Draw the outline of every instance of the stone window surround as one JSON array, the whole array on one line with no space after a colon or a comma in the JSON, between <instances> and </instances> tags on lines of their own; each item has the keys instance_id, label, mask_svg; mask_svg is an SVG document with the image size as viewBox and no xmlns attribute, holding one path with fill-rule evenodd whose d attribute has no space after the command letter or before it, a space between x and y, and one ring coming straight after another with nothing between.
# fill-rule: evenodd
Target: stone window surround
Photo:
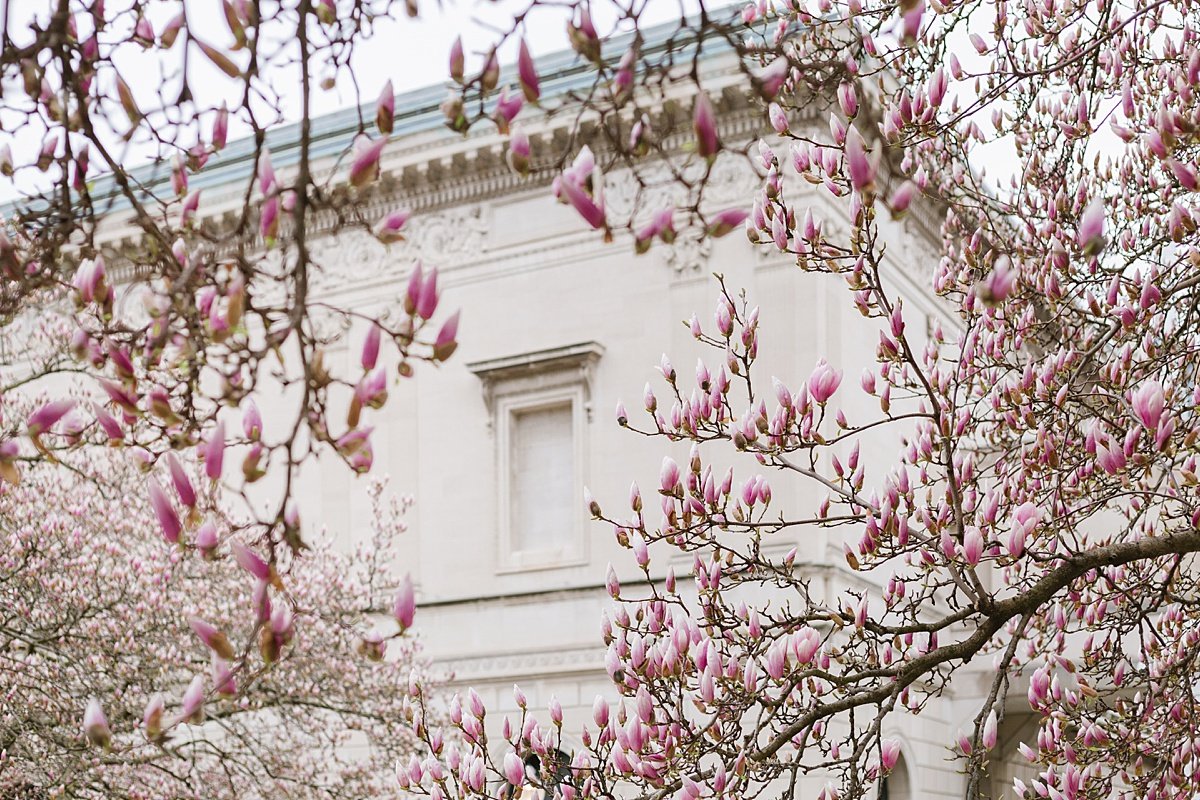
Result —
<instances>
[{"instance_id":1,"label":"stone window surround","mask_svg":"<svg viewBox=\"0 0 1200 800\"><path fill-rule=\"evenodd\" d=\"M466 364L467 368L480 379L495 444L497 503L497 573L515 573L585 565L588 561L586 522L582 504L582 492L586 481L588 426L593 417L592 398L594 369L605 350L598 342L590 341ZM513 528L511 452L510 437L514 418L522 412L569 404L572 410L575 476L573 496L579 507L565 547L548 550L516 550Z\"/></svg>"}]
</instances>

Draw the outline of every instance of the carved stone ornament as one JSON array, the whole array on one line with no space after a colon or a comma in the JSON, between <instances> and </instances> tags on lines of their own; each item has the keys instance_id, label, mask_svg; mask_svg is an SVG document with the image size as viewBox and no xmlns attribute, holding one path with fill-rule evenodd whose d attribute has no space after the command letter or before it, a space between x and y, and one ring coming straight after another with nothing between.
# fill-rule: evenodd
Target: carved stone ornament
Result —
<instances>
[{"instance_id":1,"label":"carved stone ornament","mask_svg":"<svg viewBox=\"0 0 1200 800\"><path fill-rule=\"evenodd\" d=\"M679 204L683 198L681 188L674 181L666 165L657 163L642 169L636 175L630 170L622 170L605 176L604 193L605 208L613 224L622 225L630 221L645 222L653 214L664 208Z\"/></svg>"},{"instance_id":2,"label":"carved stone ornament","mask_svg":"<svg viewBox=\"0 0 1200 800\"><path fill-rule=\"evenodd\" d=\"M689 228L681 231L670 245L659 245L664 263L673 270L677 277L689 277L702 273L708 262L712 249L712 241L699 230Z\"/></svg>"},{"instance_id":3,"label":"carved stone ornament","mask_svg":"<svg viewBox=\"0 0 1200 800\"><path fill-rule=\"evenodd\" d=\"M705 207L715 211L731 206L745 207L758 189L763 181L755 172L746 157L729 154L718 156L710 172L703 194Z\"/></svg>"},{"instance_id":4,"label":"carved stone ornament","mask_svg":"<svg viewBox=\"0 0 1200 800\"><path fill-rule=\"evenodd\" d=\"M452 208L427 215L415 215L405 228L405 240L386 245L362 230L347 231L320 239L312 244L311 253L321 269L315 282L318 289L328 291L353 287L361 283L381 280L407 272L408 266L417 261L441 268L453 267L479 259L486 250L488 227L482 206Z\"/></svg>"}]
</instances>

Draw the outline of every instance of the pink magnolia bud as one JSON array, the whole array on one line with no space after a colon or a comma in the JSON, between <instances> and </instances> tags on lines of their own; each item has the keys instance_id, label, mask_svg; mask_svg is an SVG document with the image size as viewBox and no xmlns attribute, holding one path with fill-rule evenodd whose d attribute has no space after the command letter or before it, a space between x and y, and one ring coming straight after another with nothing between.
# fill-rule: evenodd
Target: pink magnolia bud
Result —
<instances>
[{"instance_id":1,"label":"pink magnolia bud","mask_svg":"<svg viewBox=\"0 0 1200 800\"><path fill-rule=\"evenodd\" d=\"M203 709L205 696L204 676L196 675L191 682L183 697L179 716L180 720L185 722L200 723L205 718Z\"/></svg>"},{"instance_id":2,"label":"pink magnolia bud","mask_svg":"<svg viewBox=\"0 0 1200 800\"><path fill-rule=\"evenodd\" d=\"M858 109L858 101L854 86L851 82L844 82L839 85L837 93L839 105L842 111L848 118L852 118L856 116Z\"/></svg>"},{"instance_id":3,"label":"pink magnolia bud","mask_svg":"<svg viewBox=\"0 0 1200 800\"><path fill-rule=\"evenodd\" d=\"M509 784L515 787L523 785L524 779L524 766L521 760L515 753L510 751L505 756L503 760L503 769L505 777Z\"/></svg>"},{"instance_id":4,"label":"pink magnolia bud","mask_svg":"<svg viewBox=\"0 0 1200 800\"><path fill-rule=\"evenodd\" d=\"M205 521L197 530L194 544L204 558L211 559L215 553L218 543L218 538L215 524L211 521Z\"/></svg>"},{"instance_id":5,"label":"pink magnolia bud","mask_svg":"<svg viewBox=\"0 0 1200 800\"><path fill-rule=\"evenodd\" d=\"M401 231L411 215L407 210L395 210L379 220L374 229L374 234L378 240L386 244L401 241L405 238Z\"/></svg>"},{"instance_id":6,"label":"pink magnolia bud","mask_svg":"<svg viewBox=\"0 0 1200 800\"><path fill-rule=\"evenodd\" d=\"M902 40L906 43L910 43L915 41L920 31L921 23L925 8L925 4L924 0L918 0L912 7L907 10L903 11L901 20L902 24Z\"/></svg>"},{"instance_id":7,"label":"pink magnolia bud","mask_svg":"<svg viewBox=\"0 0 1200 800\"><path fill-rule=\"evenodd\" d=\"M507 162L513 171L523 176L528 174L530 169L531 147L530 139L523 129L515 126L511 133L507 155Z\"/></svg>"},{"instance_id":8,"label":"pink magnolia bud","mask_svg":"<svg viewBox=\"0 0 1200 800\"><path fill-rule=\"evenodd\" d=\"M268 243L272 242L277 238L279 227L279 200L277 196L272 196L263 202L260 208L260 218L259 222L260 234Z\"/></svg>"},{"instance_id":9,"label":"pink magnolia bud","mask_svg":"<svg viewBox=\"0 0 1200 800\"><path fill-rule=\"evenodd\" d=\"M1157 431L1165 406L1164 390L1162 384L1156 380L1147 380L1133 394L1131 399L1135 416L1151 432Z\"/></svg>"},{"instance_id":10,"label":"pink magnolia bud","mask_svg":"<svg viewBox=\"0 0 1200 800\"><path fill-rule=\"evenodd\" d=\"M881 742L881 764L885 772L890 772L897 764L901 752L900 743L897 739L886 739Z\"/></svg>"},{"instance_id":11,"label":"pink magnolia bud","mask_svg":"<svg viewBox=\"0 0 1200 800\"><path fill-rule=\"evenodd\" d=\"M180 218L180 222L181 226L186 227L191 223L200 203L201 195L201 190L197 189L187 195L181 207ZM176 257L182 264L185 261L176 253ZM186 248L184 252L186 255Z\"/></svg>"},{"instance_id":12,"label":"pink magnolia bud","mask_svg":"<svg viewBox=\"0 0 1200 800\"><path fill-rule=\"evenodd\" d=\"M376 127L385 136L392 133L394 120L395 100L395 95L392 82L388 80L383 87L376 103Z\"/></svg>"},{"instance_id":13,"label":"pink magnolia bud","mask_svg":"<svg viewBox=\"0 0 1200 800\"><path fill-rule=\"evenodd\" d=\"M602 518L602 513L601 508L588 487L585 486L583 492L584 500L584 504L593 518L598 519Z\"/></svg>"},{"instance_id":14,"label":"pink magnolia bud","mask_svg":"<svg viewBox=\"0 0 1200 800\"><path fill-rule=\"evenodd\" d=\"M355 153L349 172L349 181L352 186L360 188L372 182L378 178L380 170L379 165L382 152L387 143L387 137L381 137L373 141L363 138L357 140L354 147Z\"/></svg>"},{"instance_id":15,"label":"pink magnolia bud","mask_svg":"<svg viewBox=\"0 0 1200 800\"><path fill-rule=\"evenodd\" d=\"M808 379L807 388L811 397L818 403L824 403L838 390L842 377L842 371L834 369L822 358Z\"/></svg>"},{"instance_id":16,"label":"pink magnolia bud","mask_svg":"<svg viewBox=\"0 0 1200 800\"><path fill-rule=\"evenodd\" d=\"M494 117L499 131L503 134L508 132L510 124L520 112L525 101L521 95L509 92L509 88L505 87L501 92L496 104Z\"/></svg>"},{"instance_id":17,"label":"pink magnolia bud","mask_svg":"<svg viewBox=\"0 0 1200 800\"><path fill-rule=\"evenodd\" d=\"M29 436L35 439L47 431L75 407L76 401L72 399L51 401L43 405L32 413L27 420L27 431Z\"/></svg>"},{"instance_id":18,"label":"pink magnolia bud","mask_svg":"<svg viewBox=\"0 0 1200 800\"><path fill-rule=\"evenodd\" d=\"M628 99L632 92L635 66L639 53L637 47L630 47L622 57L614 76L611 86L611 91L614 99L618 104L622 104Z\"/></svg>"},{"instance_id":19,"label":"pink magnolia bud","mask_svg":"<svg viewBox=\"0 0 1200 800\"><path fill-rule=\"evenodd\" d=\"M166 494L159 483L151 477L148 481L148 488L151 505L167 542L173 544L178 543L182 528L179 518Z\"/></svg>"},{"instance_id":20,"label":"pink magnolia bud","mask_svg":"<svg viewBox=\"0 0 1200 800\"><path fill-rule=\"evenodd\" d=\"M464 51L461 36L456 38L451 48L449 55L449 76L456 82L461 84L464 78L465 62Z\"/></svg>"},{"instance_id":21,"label":"pink magnolia bud","mask_svg":"<svg viewBox=\"0 0 1200 800\"><path fill-rule=\"evenodd\" d=\"M928 95L929 104L935 109L940 107L948 87L948 79L944 68L939 67L934 74L930 81Z\"/></svg>"},{"instance_id":22,"label":"pink magnolia bud","mask_svg":"<svg viewBox=\"0 0 1200 800\"><path fill-rule=\"evenodd\" d=\"M553 723L557 726L561 726L563 721L563 710L561 705L556 696L551 696L549 703L549 712Z\"/></svg>"},{"instance_id":23,"label":"pink magnolia bud","mask_svg":"<svg viewBox=\"0 0 1200 800\"><path fill-rule=\"evenodd\" d=\"M997 732L998 723L996 711L993 708L989 713L984 725L981 738L981 743L985 749L991 750L996 746L998 733Z\"/></svg>"},{"instance_id":24,"label":"pink magnolia bud","mask_svg":"<svg viewBox=\"0 0 1200 800\"><path fill-rule=\"evenodd\" d=\"M251 441L256 441L260 438L262 431L262 419L256 404L252 398L247 398L245 402L242 419L244 436Z\"/></svg>"},{"instance_id":25,"label":"pink magnolia bud","mask_svg":"<svg viewBox=\"0 0 1200 800\"><path fill-rule=\"evenodd\" d=\"M415 593L411 575L406 575L402 582L395 599L393 607L393 616L400 625L401 630L406 630L412 626L415 614Z\"/></svg>"},{"instance_id":26,"label":"pink magnolia bud","mask_svg":"<svg viewBox=\"0 0 1200 800\"><path fill-rule=\"evenodd\" d=\"M1028 537L1040 520L1041 512L1038 507L1030 503L1025 503L1014 510L1012 528L1007 543L1006 548L1010 555L1018 559L1024 551Z\"/></svg>"},{"instance_id":27,"label":"pink magnolia bud","mask_svg":"<svg viewBox=\"0 0 1200 800\"><path fill-rule=\"evenodd\" d=\"M1079 219L1076 237L1076 242L1086 257L1097 255L1105 248L1105 206L1102 198L1096 197L1087 207Z\"/></svg>"},{"instance_id":28,"label":"pink magnolia bud","mask_svg":"<svg viewBox=\"0 0 1200 800\"><path fill-rule=\"evenodd\" d=\"M418 291L413 306L416 314L426 320L431 319L435 312L438 304L438 272L436 268L431 269L422 280L419 263L414 271L414 280L419 281ZM409 290L411 296L412 284L410 280Z\"/></svg>"},{"instance_id":29,"label":"pink magnolia bud","mask_svg":"<svg viewBox=\"0 0 1200 800\"><path fill-rule=\"evenodd\" d=\"M523 37L519 43L518 60L518 77L525 99L531 103L536 103L540 97L540 91L539 78L525 39Z\"/></svg>"},{"instance_id":30,"label":"pink magnolia bud","mask_svg":"<svg viewBox=\"0 0 1200 800\"><path fill-rule=\"evenodd\" d=\"M609 595L615 599L619 598L620 594L620 584L613 565L609 563L606 575L606 587Z\"/></svg>"},{"instance_id":31,"label":"pink magnolia bud","mask_svg":"<svg viewBox=\"0 0 1200 800\"><path fill-rule=\"evenodd\" d=\"M210 435L203 449L203 457L206 475L212 480L219 480L222 472L225 443L225 430L223 421L218 421Z\"/></svg>"},{"instance_id":32,"label":"pink magnolia bud","mask_svg":"<svg viewBox=\"0 0 1200 800\"><path fill-rule=\"evenodd\" d=\"M173 451L167 455L167 463L174 487L182 503L189 508L195 508L197 497L189 477Z\"/></svg>"},{"instance_id":33,"label":"pink magnolia bud","mask_svg":"<svg viewBox=\"0 0 1200 800\"><path fill-rule=\"evenodd\" d=\"M98 404L93 404L93 410L98 424L110 441L115 444L124 440L124 431L119 421L114 417L102 406Z\"/></svg>"},{"instance_id":34,"label":"pink magnolia bud","mask_svg":"<svg viewBox=\"0 0 1200 800\"><path fill-rule=\"evenodd\" d=\"M972 526L967 528L964 535L963 550L964 557L968 564L975 567L980 561L984 547L984 542L981 530L978 527Z\"/></svg>"},{"instance_id":35,"label":"pink magnolia bud","mask_svg":"<svg viewBox=\"0 0 1200 800\"><path fill-rule=\"evenodd\" d=\"M715 113L710 100L706 92L700 91L694 104L693 115L693 128L696 139L696 151L701 157L708 158L715 157L720 147L718 138Z\"/></svg>"},{"instance_id":36,"label":"pink magnolia bud","mask_svg":"<svg viewBox=\"0 0 1200 800\"><path fill-rule=\"evenodd\" d=\"M231 544L231 550L238 565L260 581L270 582L272 578L272 569L269 564L240 542L234 540Z\"/></svg>"},{"instance_id":37,"label":"pink magnolia bud","mask_svg":"<svg viewBox=\"0 0 1200 800\"><path fill-rule=\"evenodd\" d=\"M116 85L118 98L123 109L132 126L136 126L140 123L142 116L133 95L132 91L126 82L118 75L116 78Z\"/></svg>"},{"instance_id":38,"label":"pink magnolia bud","mask_svg":"<svg viewBox=\"0 0 1200 800\"><path fill-rule=\"evenodd\" d=\"M779 56L766 67L757 77L757 82L761 96L768 101L774 100L782 88L790 73L790 64L786 56Z\"/></svg>"},{"instance_id":39,"label":"pink magnolia bud","mask_svg":"<svg viewBox=\"0 0 1200 800\"><path fill-rule=\"evenodd\" d=\"M108 750L111 744L112 733L102 707L97 699L93 698L87 704L83 717L83 732L89 744Z\"/></svg>"},{"instance_id":40,"label":"pink magnolia bud","mask_svg":"<svg viewBox=\"0 0 1200 800\"><path fill-rule=\"evenodd\" d=\"M632 540L632 545L635 557L635 560L640 568L647 569L649 561L649 556L647 544L641 536L637 536Z\"/></svg>"},{"instance_id":41,"label":"pink magnolia bud","mask_svg":"<svg viewBox=\"0 0 1200 800\"><path fill-rule=\"evenodd\" d=\"M840 146L845 143L847 132L846 124L838 117L834 114L830 114L829 125L832 138L835 144Z\"/></svg>"},{"instance_id":42,"label":"pink magnolia bud","mask_svg":"<svg viewBox=\"0 0 1200 800\"><path fill-rule=\"evenodd\" d=\"M629 150L635 155L639 156L643 156L647 154L649 150L648 130L649 126L649 121L644 117L633 124L631 129L628 146Z\"/></svg>"},{"instance_id":43,"label":"pink magnolia bud","mask_svg":"<svg viewBox=\"0 0 1200 800\"><path fill-rule=\"evenodd\" d=\"M479 77L480 85L485 93L494 90L498 82L500 73L499 64L495 50L494 49L489 52L485 62L484 68Z\"/></svg>"},{"instance_id":44,"label":"pink magnolia bud","mask_svg":"<svg viewBox=\"0 0 1200 800\"><path fill-rule=\"evenodd\" d=\"M789 130L790 124L786 114L780 105L776 103L771 103L768 108L768 119L772 127L777 133L784 134Z\"/></svg>"},{"instance_id":45,"label":"pink magnolia bud","mask_svg":"<svg viewBox=\"0 0 1200 800\"><path fill-rule=\"evenodd\" d=\"M164 700L161 694L156 693L146 705L143 715L143 730L147 738L152 742L159 740L163 732L162 722L165 706Z\"/></svg>"},{"instance_id":46,"label":"pink magnolia bud","mask_svg":"<svg viewBox=\"0 0 1200 800\"><path fill-rule=\"evenodd\" d=\"M252 483L267 473L259 465L263 458L263 445L257 441L250 448L245 457L241 462L241 473L245 478L247 483Z\"/></svg>"},{"instance_id":47,"label":"pink magnolia bud","mask_svg":"<svg viewBox=\"0 0 1200 800\"><path fill-rule=\"evenodd\" d=\"M281 642L286 643L291 640L293 632L293 617L290 607L281 604L273 610L270 620L271 631Z\"/></svg>"},{"instance_id":48,"label":"pink magnolia bud","mask_svg":"<svg viewBox=\"0 0 1200 800\"><path fill-rule=\"evenodd\" d=\"M468 690L468 707L472 715L477 719L482 719L485 714L485 707L481 698L473 687Z\"/></svg>"},{"instance_id":49,"label":"pink magnolia bud","mask_svg":"<svg viewBox=\"0 0 1200 800\"><path fill-rule=\"evenodd\" d=\"M680 473L679 466L674 460L669 457L664 457L660 471L660 489L662 493L670 495L674 494L679 483Z\"/></svg>"},{"instance_id":50,"label":"pink magnolia bud","mask_svg":"<svg viewBox=\"0 0 1200 800\"><path fill-rule=\"evenodd\" d=\"M221 107L217 111L214 118L211 135L211 144L214 151L218 151L224 148L228 135L229 113L226 104L222 103Z\"/></svg>"},{"instance_id":51,"label":"pink magnolia bud","mask_svg":"<svg viewBox=\"0 0 1200 800\"><path fill-rule=\"evenodd\" d=\"M906 181L894 192L888 203L889 207L894 218L899 218L907 211L918 191L916 184L911 181Z\"/></svg>"},{"instance_id":52,"label":"pink magnolia bud","mask_svg":"<svg viewBox=\"0 0 1200 800\"><path fill-rule=\"evenodd\" d=\"M845 149L845 157L847 173L851 183L855 190L862 192L872 189L874 184L874 167L865 150L865 143L855 127L851 127L846 134Z\"/></svg>"},{"instance_id":53,"label":"pink magnolia bud","mask_svg":"<svg viewBox=\"0 0 1200 800\"><path fill-rule=\"evenodd\" d=\"M578 19L568 22L568 37L573 49L587 60L595 62L600 60L601 48L600 39L592 22L588 5L584 4L580 6Z\"/></svg>"},{"instance_id":54,"label":"pink magnolia bud","mask_svg":"<svg viewBox=\"0 0 1200 800\"><path fill-rule=\"evenodd\" d=\"M378 631L371 631L364 635L358 644L358 652L370 660L378 662L383 660L386 654L387 644L382 634Z\"/></svg>"},{"instance_id":55,"label":"pink magnolia bud","mask_svg":"<svg viewBox=\"0 0 1200 800\"><path fill-rule=\"evenodd\" d=\"M606 213L602 202L598 202L586 193L582 187L569 177L564 175L560 177L558 184L563 195L566 199L593 229L600 229L606 227L607 223Z\"/></svg>"},{"instance_id":56,"label":"pink magnolia bud","mask_svg":"<svg viewBox=\"0 0 1200 800\"><path fill-rule=\"evenodd\" d=\"M232 660L236 657L234 650L225 634L206 621L196 615L189 618L190 626L203 643L218 656L227 660Z\"/></svg>"},{"instance_id":57,"label":"pink magnolia bud","mask_svg":"<svg viewBox=\"0 0 1200 800\"><path fill-rule=\"evenodd\" d=\"M593 720L598 728L603 728L607 725L609 718L609 706L602 696L597 696L594 701L593 706Z\"/></svg>"},{"instance_id":58,"label":"pink magnolia bud","mask_svg":"<svg viewBox=\"0 0 1200 800\"><path fill-rule=\"evenodd\" d=\"M382 330L377 323L372 323L369 327L363 344L360 361L362 367L364 371L371 371L376 365L381 343Z\"/></svg>"},{"instance_id":59,"label":"pink magnolia bud","mask_svg":"<svg viewBox=\"0 0 1200 800\"><path fill-rule=\"evenodd\" d=\"M1198 187L1198 180L1196 171L1189 166L1175 159L1167 159L1167 164L1178 181L1184 188L1190 191L1196 191Z\"/></svg>"},{"instance_id":60,"label":"pink magnolia bud","mask_svg":"<svg viewBox=\"0 0 1200 800\"><path fill-rule=\"evenodd\" d=\"M236 694L237 688L233 672L226 660L218 656L214 655L212 662L211 673L214 687L219 694L226 696L232 696Z\"/></svg>"},{"instance_id":61,"label":"pink magnolia bud","mask_svg":"<svg viewBox=\"0 0 1200 800\"><path fill-rule=\"evenodd\" d=\"M258 165L258 180L260 192L265 196L269 195L276 187L276 177L271 160L269 149L264 147L260 153Z\"/></svg>"},{"instance_id":62,"label":"pink magnolia bud","mask_svg":"<svg viewBox=\"0 0 1200 800\"><path fill-rule=\"evenodd\" d=\"M177 154L175 157L171 175L172 187L177 196L182 197L187 194L188 183L187 178L187 170L182 156Z\"/></svg>"},{"instance_id":63,"label":"pink magnolia bud","mask_svg":"<svg viewBox=\"0 0 1200 800\"><path fill-rule=\"evenodd\" d=\"M405 298L405 312L411 315L417 313L418 302L420 301L424 284L422 264L418 261L415 265L408 281Z\"/></svg>"},{"instance_id":64,"label":"pink magnolia bud","mask_svg":"<svg viewBox=\"0 0 1200 800\"><path fill-rule=\"evenodd\" d=\"M709 236L716 238L721 237L743 225L750 213L740 209L726 209L712 216L709 220L707 231Z\"/></svg>"},{"instance_id":65,"label":"pink magnolia bud","mask_svg":"<svg viewBox=\"0 0 1200 800\"><path fill-rule=\"evenodd\" d=\"M267 623L272 618L272 606L270 598L270 584L266 581L261 580L256 582L251 599L251 606L255 613L255 618L258 623Z\"/></svg>"},{"instance_id":66,"label":"pink magnolia bud","mask_svg":"<svg viewBox=\"0 0 1200 800\"><path fill-rule=\"evenodd\" d=\"M457 311L446 320L439 331L434 344L434 358L440 361L445 361L454 353L458 346L457 338L457 331L461 312Z\"/></svg>"}]
</instances>

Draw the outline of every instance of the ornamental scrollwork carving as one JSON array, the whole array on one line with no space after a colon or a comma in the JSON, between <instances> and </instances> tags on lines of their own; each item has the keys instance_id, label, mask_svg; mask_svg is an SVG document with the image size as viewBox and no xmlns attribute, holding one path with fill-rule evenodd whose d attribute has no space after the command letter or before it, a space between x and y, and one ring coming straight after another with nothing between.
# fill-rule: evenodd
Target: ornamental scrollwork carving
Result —
<instances>
[{"instance_id":1,"label":"ornamental scrollwork carving","mask_svg":"<svg viewBox=\"0 0 1200 800\"><path fill-rule=\"evenodd\" d=\"M415 215L405 228L405 239L388 245L383 244L367 232L359 230L346 231L323 237L312 244L310 252L319 269L315 284L318 289L326 291L348 288L406 274L410 266L417 261L444 269L479 260L486 251L488 227L484 207L476 206L454 208L426 215Z\"/></svg>"}]
</instances>

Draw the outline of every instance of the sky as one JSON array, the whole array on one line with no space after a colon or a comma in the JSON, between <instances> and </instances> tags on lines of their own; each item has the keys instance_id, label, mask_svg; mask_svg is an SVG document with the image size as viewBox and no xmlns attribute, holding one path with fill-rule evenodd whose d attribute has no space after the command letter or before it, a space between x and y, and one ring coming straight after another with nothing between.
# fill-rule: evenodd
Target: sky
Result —
<instances>
[{"instance_id":1,"label":"sky","mask_svg":"<svg viewBox=\"0 0 1200 800\"><path fill-rule=\"evenodd\" d=\"M456 36L462 36L469 71L482 68L482 55L499 37L498 31L511 28L513 15L529 7L530 0L420 0L421 17L412 20L403 13L404 2L396 2L393 15L373 22L371 35L356 43L352 61L354 78L342 71L332 88L317 88L311 99L314 117L365 102L373 102L389 78L397 93L448 82L448 53ZM145 112L159 105L159 92L168 100L179 94L180 44L164 54L143 53L140 48L126 46L116 60L116 67ZM535 57L568 48L565 11L553 5L541 5L525 18L526 38ZM224 102L236 107L238 86L206 61L193 58L188 84L200 107L212 109ZM228 49L234 42L218 0L185 0L189 29L214 46ZM35 156L43 142L44 130L19 127L10 109L0 108L0 144L9 144L19 161ZM263 115L273 123L293 122L301 117L301 96L296 72L280 66L269 76L278 93L280 116ZM9 33L18 44L27 39L29 26L45 20L51 4L46 0L8 0ZM658 24L696 10L695 0L620 0L638 10L644 26ZM131 168L154 158L156 149L147 142L125 142L115 133L109 138L122 164ZM142 6L158 33L182 6L175 0L151 0ZM49 176L26 174L17 178L21 185L0 177L0 202L48 182ZM133 22L129 0L107 0L108 14L121 16L119 24L132 31ZM594 3L597 28L604 34L617 19L608 0ZM100 82L109 95L108 108L112 117L123 124L125 117L117 100L112 77ZM499 51L502 64L516 62L515 42ZM246 135L250 127L232 122L230 140ZM288 39L279 55L294 55L296 44ZM318 72L314 77L318 83L330 73ZM18 85L10 87L18 97L23 94ZM83 0L72 0L72 5L83 9ZM244 64L243 53L231 54Z\"/></svg>"},{"instance_id":2,"label":"sky","mask_svg":"<svg viewBox=\"0 0 1200 800\"><path fill-rule=\"evenodd\" d=\"M332 88L318 88L312 95L313 117L360 104L373 102L389 79L397 93L448 83L448 53L455 37L462 36L469 74L482 68L483 53L500 37L498 31L510 29L514 15L530 7L531 0L420 0L421 17L412 19L403 14L403 2L396 2L392 16L375 20L371 35L357 42L352 60L353 74L342 72ZM179 44L164 55L142 53L138 47L127 47L116 66L145 111L154 107L159 91L169 100L179 93ZM697 11L697 0L592 0L598 31L609 32L617 18L612 9L615 2L631 6L640 14L643 27L665 22ZM568 48L564 9L551 5L540 5L524 19L526 38L535 57ZM203 59L192 61L189 85L200 107L213 109L224 101L237 106L236 84ZM190 29L214 46L229 48L234 42L218 0L184 0ZM279 113L262 114L259 119L283 124L300 118L300 96L296 72L284 66L268 73L278 95ZM24 129L12 135L12 113L0 106L0 144L10 144L18 161L31 159L42 146L43 131ZM971 155L977 169L990 164L989 184L1003 184L1012 174L1015 161L1010 143L998 142ZM19 44L31 21L45 19L50 0L9 0L9 32ZM155 158L157 148L147 141L124 142L115 131L108 139L123 166L132 168ZM0 204L49 181L49 176L30 172L18 176L19 186L0 176ZM176 0L149 0L143 7L159 33L182 5ZM106 0L110 15L129 8L133 0ZM500 61L508 65L516 60L515 41L500 51ZM248 134L251 129L235 120L231 126L230 141ZM111 116L124 125L123 113L114 96L107 103ZM280 57L294 55L295 42L283 41ZM973 27L985 30L991 22L983 11ZM957 48L965 63L973 59L969 46ZM126 14L121 23L132 29L132 17ZM111 77L101 84L113 95ZM724 2L708 3L710 11ZM327 75L318 70L317 83ZM71 0L81 8L86 0ZM368 5L386 0L363 0ZM203 129L206 133L210 126L207 117ZM232 53L236 60L245 54Z\"/></svg>"}]
</instances>

